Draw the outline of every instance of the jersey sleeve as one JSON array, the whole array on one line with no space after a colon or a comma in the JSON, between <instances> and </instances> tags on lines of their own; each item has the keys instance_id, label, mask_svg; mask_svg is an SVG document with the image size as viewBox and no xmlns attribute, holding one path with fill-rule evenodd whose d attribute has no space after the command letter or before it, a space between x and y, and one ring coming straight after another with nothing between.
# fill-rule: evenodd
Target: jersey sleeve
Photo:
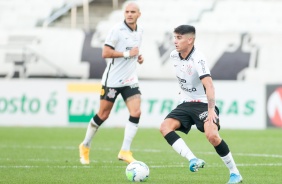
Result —
<instances>
[{"instance_id":1,"label":"jersey sleeve","mask_svg":"<svg viewBox=\"0 0 282 184\"><path fill-rule=\"evenodd\" d=\"M179 53L175 50L174 50L172 51L171 51L170 55L170 59L173 60L177 59L179 57Z\"/></svg>"},{"instance_id":2,"label":"jersey sleeve","mask_svg":"<svg viewBox=\"0 0 282 184\"><path fill-rule=\"evenodd\" d=\"M196 69L198 73L200 79L202 79L208 76L212 76L210 74L210 70L208 64L208 63L205 57L201 56L203 57L198 58L196 61L195 66L196 64Z\"/></svg>"},{"instance_id":3,"label":"jersey sleeve","mask_svg":"<svg viewBox=\"0 0 282 184\"><path fill-rule=\"evenodd\" d=\"M119 38L119 34L118 29L114 28L110 30L105 40L105 45L112 47L113 49L115 48L117 43L118 43Z\"/></svg>"}]
</instances>

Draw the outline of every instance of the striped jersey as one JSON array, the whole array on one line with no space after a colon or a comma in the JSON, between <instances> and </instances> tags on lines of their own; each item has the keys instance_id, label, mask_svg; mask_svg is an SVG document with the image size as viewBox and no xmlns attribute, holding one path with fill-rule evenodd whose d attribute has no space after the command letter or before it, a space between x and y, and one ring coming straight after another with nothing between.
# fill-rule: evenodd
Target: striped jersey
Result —
<instances>
[{"instance_id":1,"label":"striped jersey","mask_svg":"<svg viewBox=\"0 0 282 184\"><path fill-rule=\"evenodd\" d=\"M210 76L210 72L205 56L199 51L193 47L193 48L186 58L182 58L180 54L180 53L175 50L171 52L170 57L170 59L173 63L177 79L181 90L179 94L180 96L179 103L188 102L201 102L208 103L207 100L205 89L201 81L204 77L209 76Z\"/></svg>"},{"instance_id":2,"label":"striped jersey","mask_svg":"<svg viewBox=\"0 0 282 184\"><path fill-rule=\"evenodd\" d=\"M138 83L137 70L137 63L138 65L137 59L137 55L136 57L126 58L121 57L119 58L112 58L112 60L108 62L105 70L102 77L102 85L109 87L119 87L130 86L134 84ZM105 41L105 45L110 47L117 51L122 52L127 51L134 47L138 47L140 50L141 43L142 41L143 29L137 26L136 30L133 30L124 22L118 24L113 27L108 34Z\"/></svg>"}]
</instances>

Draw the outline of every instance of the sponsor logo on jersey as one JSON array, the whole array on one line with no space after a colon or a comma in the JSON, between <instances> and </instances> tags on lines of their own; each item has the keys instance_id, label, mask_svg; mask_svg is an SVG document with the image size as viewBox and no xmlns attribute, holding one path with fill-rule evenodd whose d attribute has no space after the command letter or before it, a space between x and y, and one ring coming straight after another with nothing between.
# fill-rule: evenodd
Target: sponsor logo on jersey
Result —
<instances>
[{"instance_id":1,"label":"sponsor logo on jersey","mask_svg":"<svg viewBox=\"0 0 282 184\"><path fill-rule=\"evenodd\" d=\"M204 60L201 60L197 63L201 64L202 68L202 72L205 73L206 73L205 62Z\"/></svg>"},{"instance_id":2,"label":"sponsor logo on jersey","mask_svg":"<svg viewBox=\"0 0 282 184\"><path fill-rule=\"evenodd\" d=\"M192 92L196 92L197 90L195 87L191 88L185 88L183 85L182 83L181 88L183 90L191 93Z\"/></svg>"},{"instance_id":3,"label":"sponsor logo on jersey","mask_svg":"<svg viewBox=\"0 0 282 184\"><path fill-rule=\"evenodd\" d=\"M139 84L137 83L130 86L131 90L133 88L138 88L139 86Z\"/></svg>"},{"instance_id":4,"label":"sponsor logo on jersey","mask_svg":"<svg viewBox=\"0 0 282 184\"><path fill-rule=\"evenodd\" d=\"M133 77L131 78L129 78L125 80L120 80L119 82L122 84L126 84L131 82L134 81L135 78Z\"/></svg>"},{"instance_id":5,"label":"sponsor logo on jersey","mask_svg":"<svg viewBox=\"0 0 282 184\"><path fill-rule=\"evenodd\" d=\"M169 56L173 59L175 59L179 58L179 54L171 54L171 56Z\"/></svg>"},{"instance_id":6,"label":"sponsor logo on jersey","mask_svg":"<svg viewBox=\"0 0 282 184\"><path fill-rule=\"evenodd\" d=\"M184 84L182 84L188 82L186 80L181 78L177 76L178 81L181 88L183 90L191 93L192 92L196 92L197 90L195 87L189 88L184 87Z\"/></svg>"},{"instance_id":7,"label":"sponsor logo on jersey","mask_svg":"<svg viewBox=\"0 0 282 184\"><path fill-rule=\"evenodd\" d=\"M177 76L177 78L180 84L182 83L186 83L186 80L185 79L181 79L181 78Z\"/></svg>"}]
</instances>

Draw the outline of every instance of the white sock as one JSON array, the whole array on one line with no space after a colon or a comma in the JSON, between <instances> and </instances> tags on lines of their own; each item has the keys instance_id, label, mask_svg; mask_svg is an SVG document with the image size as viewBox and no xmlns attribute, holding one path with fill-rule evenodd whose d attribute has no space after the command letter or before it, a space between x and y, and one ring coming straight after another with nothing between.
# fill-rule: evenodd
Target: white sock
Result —
<instances>
[{"instance_id":1,"label":"white sock","mask_svg":"<svg viewBox=\"0 0 282 184\"><path fill-rule=\"evenodd\" d=\"M134 137L135 137L136 133L138 129L138 124L130 122L127 122L125 127L124 136L124 137L122 145L121 150L128 151L130 150L130 147Z\"/></svg>"},{"instance_id":2,"label":"white sock","mask_svg":"<svg viewBox=\"0 0 282 184\"><path fill-rule=\"evenodd\" d=\"M91 122L89 122L85 137L83 141L83 144L88 147L90 147L91 143L93 137L97 131L99 127L94 121L92 117L90 121Z\"/></svg>"},{"instance_id":3,"label":"white sock","mask_svg":"<svg viewBox=\"0 0 282 184\"><path fill-rule=\"evenodd\" d=\"M178 153L183 157L189 160L189 161L194 158L196 158L196 157L189 148L182 138L179 138L178 140L174 142L172 146L174 150Z\"/></svg>"},{"instance_id":4,"label":"white sock","mask_svg":"<svg viewBox=\"0 0 282 184\"><path fill-rule=\"evenodd\" d=\"M222 157L221 158L229 170L231 175L231 173L239 174L239 172L237 168L234 160L230 151L226 156Z\"/></svg>"}]
</instances>

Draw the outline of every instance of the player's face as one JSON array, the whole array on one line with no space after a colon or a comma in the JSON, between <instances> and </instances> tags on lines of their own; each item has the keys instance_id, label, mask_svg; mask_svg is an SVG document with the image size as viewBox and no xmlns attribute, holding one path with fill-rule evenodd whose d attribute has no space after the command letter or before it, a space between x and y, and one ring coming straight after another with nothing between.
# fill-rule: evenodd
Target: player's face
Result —
<instances>
[{"instance_id":1,"label":"player's face","mask_svg":"<svg viewBox=\"0 0 282 184\"><path fill-rule=\"evenodd\" d=\"M192 37L187 34L183 35L175 33L174 34L174 42L176 50L181 53L187 51L190 47L190 46L193 42L192 43L193 38L194 37Z\"/></svg>"},{"instance_id":2,"label":"player's face","mask_svg":"<svg viewBox=\"0 0 282 184\"><path fill-rule=\"evenodd\" d=\"M139 17L141 13L140 12L138 7L134 4L129 4L125 9L124 14L126 23L129 24L136 24L137 20Z\"/></svg>"}]
</instances>

